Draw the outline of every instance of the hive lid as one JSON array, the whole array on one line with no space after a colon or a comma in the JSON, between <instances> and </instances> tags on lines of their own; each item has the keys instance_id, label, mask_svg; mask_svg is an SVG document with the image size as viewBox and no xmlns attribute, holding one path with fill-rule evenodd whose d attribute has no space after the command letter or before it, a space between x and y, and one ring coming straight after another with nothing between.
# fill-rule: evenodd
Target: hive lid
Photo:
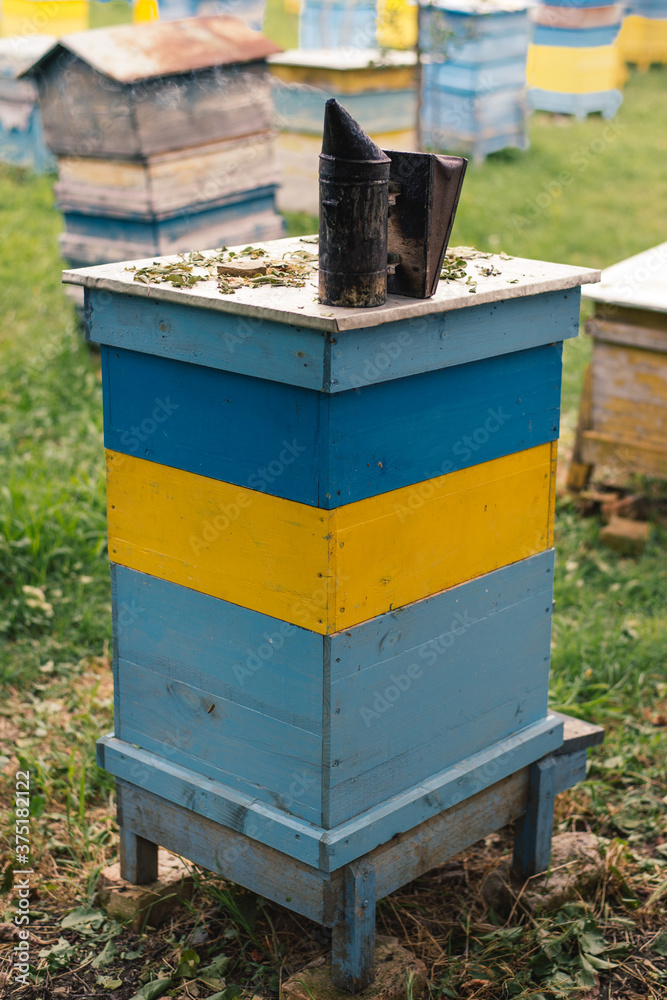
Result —
<instances>
[{"instance_id":1,"label":"hive lid","mask_svg":"<svg viewBox=\"0 0 667 1000\"><path fill-rule=\"evenodd\" d=\"M100 73L120 83L129 83L152 78L182 74L214 67L252 62L281 51L280 47L236 18L225 14L167 22L152 22L96 29L64 36L20 74L33 74L61 52L71 52Z\"/></svg>"},{"instance_id":2,"label":"hive lid","mask_svg":"<svg viewBox=\"0 0 667 1000\"><path fill-rule=\"evenodd\" d=\"M582 289L583 296L593 301L624 307L631 307L663 312L667 312L667 241L654 247L611 266L603 270L600 284L594 286L584 285Z\"/></svg>"},{"instance_id":3,"label":"hive lid","mask_svg":"<svg viewBox=\"0 0 667 1000\"><path fill-rule=\"evenodd\" d=\"M271 65L299 66L304 68L333 69L347 71L367 69L383 69L416 66L418 56L414 50L381 50L377 48L362 49L342 48L319 48L317 49L291 49L272 56L268 60Z\"/></svg>"},{"instance_id":4,"label":"hive lid","mask_svg":"<svg viewBox=\"0 0 667 1000\"><path fill-rule=\"evenodd\" d=\"M56 39L49 35L35 35L33 36L16 36L0 39L0 78L16 78L22 74L56 44Z\"/></svg>"},{"instance_id":5,"label":"hive lid","mask_svg":"<svg viewBox=\"0 0 667 1000\"><path fill-rule=\"evenodd\" d=\"M317 302L317 273L302 287L245 287L237 289L235 294L221 295L214 279L203 281L189 288L177 288L167 284L144 284L134 281L127 262L115 263L64 271L63 282L148 298L154 301L170 301L193 307L274 320L284 323L331 332L375 327L385 323L574 287L599 280L599 271L582 267L494 255L481 255L470 262L469 271L476 282L474 293L465 281L441 281L432 298L420 299L389 295L386 305L361 309L323 305ZM277 259L297 250L315 250L311 239L290 238L256 245L266 248L271 256ZM138 267L151 266L155 257L135 263ZM179 255L158 259L164 262L180 260Z\"/></svg>"}]
</instances>

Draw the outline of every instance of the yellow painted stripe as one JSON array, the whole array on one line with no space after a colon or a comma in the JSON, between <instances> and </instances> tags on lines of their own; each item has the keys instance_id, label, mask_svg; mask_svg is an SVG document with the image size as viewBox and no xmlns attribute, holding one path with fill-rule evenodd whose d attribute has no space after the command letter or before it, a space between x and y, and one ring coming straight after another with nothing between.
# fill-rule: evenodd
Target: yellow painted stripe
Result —
<instances>
[{"instance_id":1,"label":"yellow painted stripe","mask_svg":"<svg viewBox=\"0 0 667 1000\"><path fill-rule=\"evenodd\" d=\"M546 549L552 543L554 448L547 444L329 511L272 496L114 452L108 452L108 507L110 559L129 567L328 635Z\"/></svg>"},{"instance_id":2,"label":"yellow painted stripe","mask_svg":"<svg viewBox=\"0 0 667 1000\"><path fill-rule=\"evenodd\" d=\"M625 81L627 73L623 65L618 44L595 47L573 47L534 45L529 46L527 65L527 82L529 86L536 87L547 90L574 94L604 91L621 87Z\"/></svg>"},{"instance_id":3,"label":"yellow painted stripe","mask_svg":"<svg viewBox=\"0 0 667 1000\"><path fill-rule=\"evenodd\" d=\"M334 90L340 93L354 93L411 89L415 84L415 66L381 67L375 66L359 69L339 69L334 66L328 67L320 66L316 67L279 64L271 64L271 74L286 83L294 83Z\"/></svg>"}]
</instances>

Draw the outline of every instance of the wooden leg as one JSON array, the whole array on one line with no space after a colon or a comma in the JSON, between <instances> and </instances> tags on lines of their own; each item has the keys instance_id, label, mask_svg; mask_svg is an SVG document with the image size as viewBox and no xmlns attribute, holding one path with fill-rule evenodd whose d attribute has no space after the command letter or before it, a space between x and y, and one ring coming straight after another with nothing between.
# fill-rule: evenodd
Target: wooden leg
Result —
<instances>
[{"instance_id":1,"label":"wooden leg","mask_svg":"<svg viewBox=\"0 0 667 1000\"><path fill-rule=\"evenodd\" d=\"M374 964L375 954L375 911L376 907L375 874L372 864L362 859L344 868L344 914L342 922L333 926L332 945L332 978L334 986L354 994L359 993L371 985L375 976Z\"/></svg>"},{"instance_id":2,"label":"wooden leg","mask_svg":"<svg viewBox=\"0 0 667 1000\"><path fill-rule=\"evenodd\" d=\"M556 762L553 757L547 757L531 765L530 772L528 810L518 822L514 842L513 870L521 877L525 878L546 870L550 862L555 792L554 785Z\"/></svg>"},{"instance_id":3,"label":"wooden leg","mask_svg":"<svg viewBox=\"0 0 667 1000\"><path fill-rule=\"evenodd\" d=\"M120 874L123 879L137 885L148 883L156 880L158 876L158 846L142 837L123 827L120 827Z\"/></svg>"}]
</instances>

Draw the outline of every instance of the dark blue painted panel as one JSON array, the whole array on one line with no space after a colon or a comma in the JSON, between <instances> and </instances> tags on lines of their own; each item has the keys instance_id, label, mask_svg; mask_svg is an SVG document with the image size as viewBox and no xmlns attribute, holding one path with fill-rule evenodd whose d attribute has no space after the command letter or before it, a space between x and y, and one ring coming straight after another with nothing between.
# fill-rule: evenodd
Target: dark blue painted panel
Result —
<instances>
[{"instance_id":1,"label":"dark blue painted panel","mask_svg":"<svg viewBox=\"0 0 667 1000\"><path fill-rule=\"evenodd\" d=\"M380 494L550 441L558 436L561 362L560 343L331 395L131 351L102 347L105 443L110 449L307 504L330 508Z\"/></svg>"}]
</instances>

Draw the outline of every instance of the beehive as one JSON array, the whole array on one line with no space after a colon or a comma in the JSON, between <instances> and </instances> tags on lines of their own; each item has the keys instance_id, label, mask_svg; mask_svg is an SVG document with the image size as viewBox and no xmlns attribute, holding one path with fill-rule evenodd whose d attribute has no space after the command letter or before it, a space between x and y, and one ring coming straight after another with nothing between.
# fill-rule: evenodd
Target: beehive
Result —
<instances>
[{"instance_id":1,"label":"beehive","mask_svg":"<svg viewBox=\"0 0 667 1000\"><path fill-rule=\"evenodd\" d=\"M101 344L114 633L115 733L99 741L99 760L117 779L123 873L134 882L153 878L158 843L333 928L333 981L354 993L370 983L376 899L513 818L519 820L515 859L522 875L548 864L555 794L585 774L586 746L600 737L572 733L547 707L553 571L553 509L563 340L578 334L579 283L597 278L589 269L487 257L469 267L479 277L474 297L465 283L443 283L431 300L390 297L385 306L355 310L318 305L315 278L301 288L243 288L223 296L212 279L188 289L137 283L123 266L108 265L65 274L66 280L85 286L87 335ZM296 239L265 246L275 260L310 247Z\"/></svg>"},{"instance_id":2,"label":"beehive","mask_svg":"<svg viewBox=\"0 0 667 1000\"><path fill-rule=\"evenodd\" d=\"M573 114L581 118L591 112L601 112L604 118L612 118L622 101L621 89L626 77L621 58L618 40L624 9L621 5L599 7L596 0L577 0L576 4L543 3L533 11L535 26L533 40L527 57L528 103L534 109Z\"/></svg>"},{"instance_id":3,"label":"beehive","mask_svg":"<svg viewBox=\"0 0 667 1000\"><path fill-rule=\"evenodd\" d=\"M593 339L593 355L582 403L580 423L574 458L569 475L569 485L576 490L582 488L591 476L613 485L627 486L637 475L667 480L667 295L664 278L667 261L667 242L606 269L601 284L584 289L586 297L595 303L595 315L587 324L587 331Z\"/></svg>"},{"instance_id":4,"label":"beehive","mask_svg":"<svg viewBox=\"0 0 667 1000\"><path fill-rule=\"evenodd\" d=\"M283 210L318 212L318 159L322 142L322 128L325 101L331 97L337 98L382 148L401 150L417 150L417 95L415 75L416 57L413 52L382 52L378 49L312 49L307 51L293 50L270 57L277 125L279 129L277 145L281 176L278 204Z\"/></svg>"},{"instance_id":5,"label":"beehive","mask_svg":"<svg viewBox=\"0 0 667 1000\"><path fill-rule=\"evenodd\" d=\"M490 153L509 146L526 148L525 109L526 56L529 42L529 22L525 3L465 0L442 0L437 3L420 6L421 87L420 114L420 138L422 147L430 151L459 152L480 160Z\"/></svg>"},{"instance_id":6,"label":"beehive","mask_svg":"<svg viewBox=\"0 0 667 1000\"><path fill-rule=\"evenodd\" d=\"M66 229L61 239L62 253L74 263L87 264L190 249L194 246L234 243L282 235L282 222L274 207L278 176L272 136L273 112L270 83L264 58L278 47L233 18L221 15L193 20L116 27L67 36L28 70L37 79L47 145L59 159L58 204L65 216Z\"/></svg>"},{"instance_id":7,"label":"beehive","mask_svg":"<svg viewBox=\"0 0 667 1000\"><path fill-rule=\"evenodd\" d=\"M34 36L0 39L0 158L2 162L31 167L38 173L46 172L55 169L55 162L45 143L36 87L33 81L19 79L21 72L53 44L51 36Z\"/></svg>"}]
</instances>

